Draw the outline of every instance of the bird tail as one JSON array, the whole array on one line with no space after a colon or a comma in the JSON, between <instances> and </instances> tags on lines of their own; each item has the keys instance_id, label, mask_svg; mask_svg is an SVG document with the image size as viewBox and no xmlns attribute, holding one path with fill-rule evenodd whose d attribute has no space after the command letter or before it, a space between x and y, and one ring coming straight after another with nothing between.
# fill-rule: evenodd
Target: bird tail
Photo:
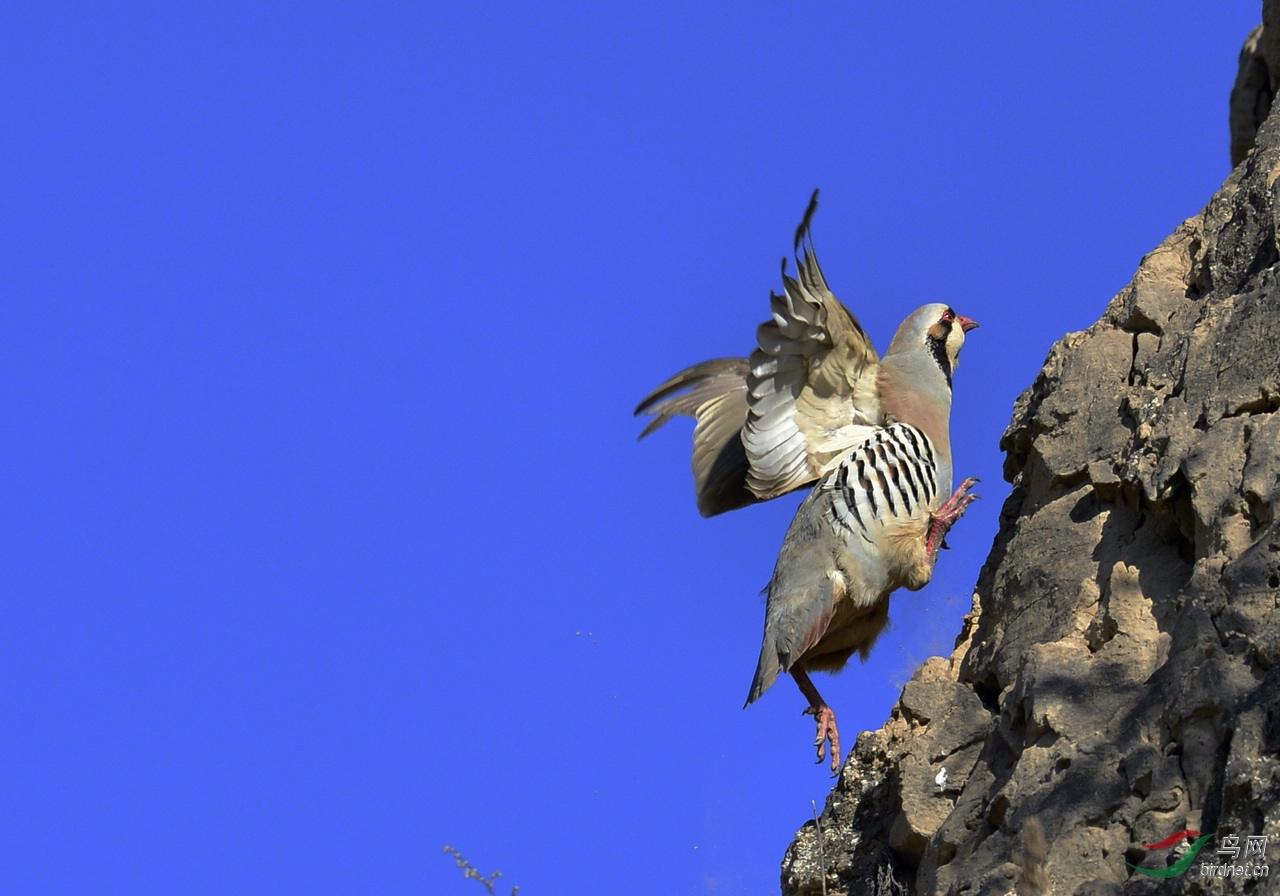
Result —
<instances>
[{"instance_id":1,"label":"bird tail","mask_svg":"<svg viewBox=\"0 0 1280 896\"><path fill-rule=\"evenodd\" d=\"M818 556L794 533L798 523L802 531L813 507L811 499L802 504L789 531L768 589L765 625L760 657L746 705L750 705L772 685L781 673L788 672L824 635L834 613L835 593L833 583L823 568Z\"/></svg>"},{"instance_id":2,"label":"bird tail","mask_svg":"<svg viewBox=\"0 0 1280 896\"><path fill-rule=\"evenodd\" d=\"M771 687L781 673L785 671L782 664L782 658L771 642L766 638L744 708L752 704L766 691Z\"/></svg>"}]
</instances>

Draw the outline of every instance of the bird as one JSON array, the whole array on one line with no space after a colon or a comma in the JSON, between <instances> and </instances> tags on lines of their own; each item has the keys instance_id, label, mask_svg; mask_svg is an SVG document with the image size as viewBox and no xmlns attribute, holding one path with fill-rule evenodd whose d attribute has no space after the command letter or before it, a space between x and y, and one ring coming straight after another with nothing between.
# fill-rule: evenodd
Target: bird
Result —
<instances>
[{"instance_id":1,"label":"bird","mask_svg":"<svg viewBox=\"0 0 1280 896\"><path fill-rule=\"evenodd\" d=\"M953 471L949 427L953 380L966 335L979 325L942 302L926 303L902 321L882 359L856 317L832 293L819 265L810 229L819 198L816 189L794 236L795 277L788 275L788 258L782 261L783 293L771 293L771 318L757 329L757 345L748 358L720 358L689 367L671 377L640 402L634 413L653 417L639 438L644 438L677 416L694 417L693 473L698 510L707 518L810 486L787 531L767 588L763 644L746 703L754 703L785 671L795 680L818 726L814 744L821 764L829 745L831 773L838 774L843 757L835 714L809 678L809 671L839 672L856 652L864 661L889 620L889 596L900 587L916 592L930 581L947 533L978 496L970 491L978 480L970 477L951 492Z\"/></svg>"}]
</instances>

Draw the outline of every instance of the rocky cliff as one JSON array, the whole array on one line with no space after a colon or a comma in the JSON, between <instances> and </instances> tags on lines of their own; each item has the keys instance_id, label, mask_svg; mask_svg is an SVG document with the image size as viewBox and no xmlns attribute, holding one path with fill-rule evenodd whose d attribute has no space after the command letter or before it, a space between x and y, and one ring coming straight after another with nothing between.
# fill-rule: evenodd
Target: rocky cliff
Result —
<instances>
[{"instance_id":1,"label":"rocky cliff","mask_svg":"<svg viewBox=\"0 0 1280 896\"><path fill-rule=\"evenodd\" d=\"M1241 163L1209 205L1142 260L1133 282L1111 301L1098 323L1055 344L1036 382L1018 400L1002 444L1012 493L1003 507L999 534L976 587L973 606L951 658L928 660L907 685L884 727L861 735L819 819L802 828L783 861L783 894L889 893L956 894L1280 893L1280 457L1280 256L1276 236L1280 199L1280 115L1253 124ZM1128 863L1158 869L1174 863L1187 848L1145 849L1183 829L1251 836L1269 833L1270 880L1204 879L1197 868L1163 881L1132 871ZM1263 28L1245 49L1235 106L1265 118L1274 89L1263 50L1280 44ZM1200 859L1218 862L1212 842Z\"/></svg>"}]
</instances>

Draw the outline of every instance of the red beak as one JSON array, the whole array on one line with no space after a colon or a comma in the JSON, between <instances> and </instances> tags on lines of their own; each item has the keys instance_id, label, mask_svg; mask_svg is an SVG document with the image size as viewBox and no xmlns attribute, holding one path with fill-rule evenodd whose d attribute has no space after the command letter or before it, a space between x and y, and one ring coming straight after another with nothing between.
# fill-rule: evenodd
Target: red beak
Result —
<instances>
[{"instance_id":1,"label":"red beak","mask_svg":"<svg viewBox=\"0 0 1280 896\"><path fill-rule=\"evenodd\" d=\"M957 315L957 321L961 326L963 331L967 333L968 332L979 327L979 324L973 319L961 315Z\"/></svg>"}]
</instances>

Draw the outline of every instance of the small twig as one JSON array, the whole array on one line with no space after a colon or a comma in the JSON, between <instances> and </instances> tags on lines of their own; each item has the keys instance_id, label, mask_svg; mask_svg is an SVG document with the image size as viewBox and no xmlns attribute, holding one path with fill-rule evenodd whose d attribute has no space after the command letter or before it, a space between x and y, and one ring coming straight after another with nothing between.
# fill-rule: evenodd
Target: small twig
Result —
<instances>
[{"instance_id":1,"label":"small twig","mask_svg":"<svg viewBox=\"0 0 1280 896\"><path fill-rule=\"evenodd\" d=\"M485 877L461 855L459 851L451 846L447 845L442 850L447 854L453 855L457 866L463 869L465 878L475 879L484 885L490 894L495 894L494 887L496 880L502 876L501 870L495 870L489 877ZM510 896L518 896L519 886L513 886Z\"/></svg>"},{"instance_id":2,"label":"small twig","mask_svg":"<svg viewBox=\"0 0 1280 896\"><path fill-rule=\"evenodd\" d=\"M811 800L811 805L817 834L821 875L821 884L823 896L827 896L827 886L826 881L827 873L825 859L825 844L816 807L816 802Z\"/></svg>"}]
</instances>

